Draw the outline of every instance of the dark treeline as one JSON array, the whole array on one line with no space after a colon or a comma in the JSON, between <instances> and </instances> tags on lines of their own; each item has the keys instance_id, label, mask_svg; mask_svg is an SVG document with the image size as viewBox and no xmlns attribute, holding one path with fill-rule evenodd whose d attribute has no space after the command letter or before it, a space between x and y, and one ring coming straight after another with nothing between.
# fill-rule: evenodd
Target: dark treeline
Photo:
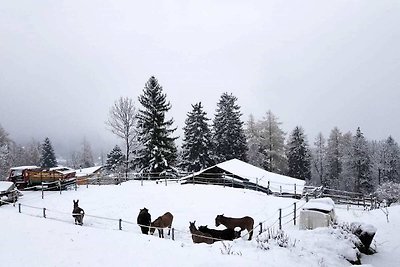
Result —
<instances>
[{"instance_id":1,"label":"dark treeline","mask_svg":"<svg viewBox=\"0 0 400 267\"><path fill-rule=\"evenodd\" d=\"M213 119L209 118L200 102L192 104L186 118L181 148L177 147L175 142L178 137L174 135L173 119L167 119L167 113L172 106L158 81L155 77L151 77L145 84L142 94L138 97L139 107L135 107L131 98L119 98L110 109L109 119L106 123L110 131L123 140L123 147L116 145L107 155L105 166L111 172L124 172L133 171L156 175L181 171L194 172L224 161L235 158L242 160L269 171L305 180L309 185L324 186L341 190L369 193L375 191L380 184L400 183L400 150L395 140L390 136L384 140L368 140L360 128L344 133L336 127L331 130L330 135L326 137L319 133L313 140L309 140L302 126L297 126L288 134L281 129L282 124L271 111L266 111L265 116L257 120L251 115L245 124L241 119L242 115L236 97L228 93L223 93L217 102L217 106ZM0 125L0 176L4 179L10 167L20 165L37 165L46 167L56 165L56 160L52 158L53 151L48 137L42 144L34 141L23 147L13 142L5 130ZM81 150L72 154L66 164L73 168L94 166L94 162L89 142L84 139ZM51 160L45 162L45 157Z\"/></svg>"}]
</instances>

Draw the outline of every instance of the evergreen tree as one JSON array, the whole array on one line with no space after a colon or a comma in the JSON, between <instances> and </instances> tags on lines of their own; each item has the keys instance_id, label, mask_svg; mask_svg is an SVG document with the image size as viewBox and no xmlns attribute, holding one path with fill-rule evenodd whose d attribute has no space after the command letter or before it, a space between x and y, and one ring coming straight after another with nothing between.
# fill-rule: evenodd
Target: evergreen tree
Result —
<instances>
[{"instance_id":1,"label":"evergreen tree","mask_svg":"<svg viewBox=\"0 0 400 267\"><path fill-rule=\"evenodd\" d=\"M355 180L354 191L359 192L363 192L368 193L372 192L373 188L372 182L370 178L370 159L369 155L370 155L367 142L364 137L364 136L359 127L358 126L355 136L353 140L353 148L352 167L354 172Z\"/></svg>"},{"instance_id":2,"label":"evergreen tree","mask_svg":"<svg viewBox=\"0 0 400 267\"><path fill-rule=\"evenodd\" d=\"M171 104L166 99L166 94L164 94L161 86L153 75L147 82L143 90L143 94L139 96L139 101L142 106L137 115L139 128L139 140L142 146L138 149L136 161L138 166L142 172L149 173L159 173L165 170L171 169L174 164L177 157L177 149L175 145L175 140L178 138L170 136L177 128L171 128L174 119L166 120L165 117L165 113L170 110Z\"/></svg>"},{"instance_id":3,"label":"evergreen tree","mask_svg":"<svg viewBox=\"0 0 400 267\"><path fill-rule=\"evenodd\" d=\"M246 161L246 153L247 149L246 140L243 127L243 123L240 119L241 115L240 106L236 104L237 98L231 94L223 93L218 103L215 117L213 123L213 132L214 152L217 163L236 158L240 160Z\"/></svg>"},{"instance_id":4,"label":"evergreen tree","mask_svg":"<svg viewBox=\"0 0 400 267\"><path fill-rule=\"evenodd\" d=\"M327 153L327 177L326 186L333 188L339 188L339 182L340 176L342 172L342 158L341 141L342 135L339 129L336 126L331 132L328 140Z\"/></svg>"},{"instance_id":5,"label":"evergreen tree","mask_svg":"<svg viewBox=\"0 0 400 267\"><path fill-rule=\"evenodd\" d=\"M106 166L105 165L106 169L107 170L111 172L119 172L123 171L124 167L125 160L125 156L122 152L121 148L117 145L116 145L108 155L107 153Z\"/></svg>"},{"instance_id":6,"label":"evergreen tree","mask_svg":"<svg viewBox=\"0 0 400 267\"><path fill-rule=\"evenodd\" d=\"M326 181L327 164L326 161L326 141L322 133L319 133L316 138L314 142L314 148L312 151L312 166L311 171L312 169L313 184L318 185L327 186Z\"/></svg>"},{"instance_id":7,"label":"evergreen tree","mask_svg":"<svg viewBox=\"0 0 400 267\"><path fill-rule=\"evenodd\" d=\"M265 156L265 161L263 164L263 168L269 171L281 174L285 174L287 171L287 159L285 153L285 133L280 127L281 122L279 122L276 116L269 110L263 120L260 123L260 134L262 141L261 153Z\"/></svg>"},{"instance_id":8,"label":"evergreen tree","mask_svg":"<svg viewBox=\"0 0 400 267\"><path fill-rule=\"evenodd\" d=\"M399 172L400 156L400 150L398 145L395 141L390 135L385 141L383 144L382 150L382 159L381 157L382 165L382 181L386 181L385 182L389 181L393 182L398 183L400 182Z\"/></svg>"},{"instance_id":9,"label":"evergreen tree","mask_svg":"<svg viewBox=\"0 0 400 267\"><path fill-rule=\"evenodd\" d=\"M289 138L287 146L288 170L288 176L300 179L309 181L311 178L311 170L310 161L311 157L310 152L306 138L302 127L297 126L292 132Z\"/></svg>"},{"instance_id":10,"label":"evergreen tree","mask_svg":"<svg viewBox=\"0 0 400 267\"><path fill-rule=\"evenodd\" d=\"M11 140L8 136L8 134L0 124L0 180L2 180L6 177L7 177L8 172L12 165L13 164L11 160L10 149Z\"/></svg>"},{"instance_id":11,"label":"evergreen tree","mask_svg":"<svg viewBox=\"0 0 400 267\"><path fill-rule=\"evenodd\" d=\"M247 157L248 163L258 167L263 168L263 162L265 162L265 157L261 152L261 146L262 148L260 133L260 128L259 124L255 121L253 115L250 115L249 119L247 123L247 127L245 131L248 151L247 149Z\"/></svg>"},{"instance_id":12,"label":"evergreen tree","mask_svg":"<svg viewBox=\"0 0 400 267\"><path fill-rule=\"evenodd\" d=\"M207 122L209 120L206 116L206 112L204 112L202 106L200 102L192 106L193 110L187 114L187 117L185 121L184 134L182 149L182 162L181 166L187 171L192 172L198 171L214 164L214 162L210 153L212 150L211 131Z\"/></svg>"},{"instance_id":13,"label":"evergreen tree","mask_svg":"<svg viewBox=\"0 0 400 267\"><path fill-rule=\"evenodd\" d=\"M49 138L47 137L46 137L41 147L41 160L40 158L41 167L46 168L56 167L57 166L57 162L53 148Z\"/></svg>"},{"instance_id":14,"label":"evergreen tree","mask_svg":"<svg viewBox=\"0 0 400 267\"><path fill-rule=\"evenodd\" d=\"M348 133L343 134L340 140L340 144L339 146L341 158L341 172L339 176L339 183L336 189L347 191L354 191L355 181L355 176L353 166L353 160L354 154L353 147L353 136L351 132L346 132Z\"/></svg>"}]
</instances>

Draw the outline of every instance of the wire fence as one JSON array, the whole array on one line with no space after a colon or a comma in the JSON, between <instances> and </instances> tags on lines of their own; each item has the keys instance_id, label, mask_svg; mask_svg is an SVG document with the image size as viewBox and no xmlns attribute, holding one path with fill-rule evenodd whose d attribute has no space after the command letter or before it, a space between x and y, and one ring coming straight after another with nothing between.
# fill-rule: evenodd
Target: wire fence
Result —
<instances>
[{"instance_id":1,"label":"wire fence","mask_svg":"<svg viewBox=\"0 0 400 267\"><path fill-rule=\"evenodd\" d=\"M4 200L0 200L0 203L5 204L11 204L16 207L19 213L31 216L55 220L63 222L72 222L73 220L72 216L82 214L76 214L63 211L30 205ZM84 217L94 219L95 221L92 220L91 224L86 226L97 228L110 228L114 230L122 230L129 227L129 231L139 232L132 229L132 226L150 228L161 230L166 228L157 227L139 224L131 221L120 218L112 218L104 216L87 213L84 213ZM276 227L279 222L279 229L282 229L281 225L287 225L282 223L282 219L287 218L295 213L293 209L289 210L289 209L301 201L299 200L293 204L282 208L276 211L245 234L240 237L244 238L251 233L254 232L256 236L262 233L263 229ZM178 238L182 240L186 240L194 236L204 238L208 238L214 241L228 241L222 239L208 236L200 232L196 233L191 233L190 231L182 229L177 229L171 226L171 239L175 240ZM283 216L282 214L282 210L286 212ZM296 221L292 218L289 222ZM274 220L271 224L267 222ZM55 189L50 187L47 190ZM42 192L46 191L44 188ZM52 194L57 193L53 191ZM77 190L76 186L74 190ZM110 223L105 223L107 221Z\"/></svg>"}]
</instances>

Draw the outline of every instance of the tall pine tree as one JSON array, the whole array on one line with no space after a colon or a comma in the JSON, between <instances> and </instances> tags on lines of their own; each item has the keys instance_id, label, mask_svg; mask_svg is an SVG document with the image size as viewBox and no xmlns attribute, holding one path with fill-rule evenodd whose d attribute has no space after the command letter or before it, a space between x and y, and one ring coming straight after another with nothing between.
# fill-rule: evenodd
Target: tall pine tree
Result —
<instances>
[{"instance_id":1,"label":"tall pine tree","mask_svg":"<svg viewBox=\"0 0 400 267\"><path fill-rule=\"evenodd\" d=\"M265 156L265 160L263 164L263 168L269 171L281 174L285 174L287 171L287 158L285 154L285 133L280 127L281 122L279 122L277 117L270 111L268 111L263 119L260 123L260 134L262 141L261 153Z\"/></svg>"},{"instance_id":2,"label":"tall pine tree","mask_svg":"<svg viewBox=\"0 0 400 267\"><path fill-rule=\"evenodd\" d=\"M240 106L236 104L237 98L231 94L223 93L218 103L215 117L213 123L213 134L214 152L217 163L236 158L240 160L246 161L246 153L247 149L246 140L243 127L243 123L240 119L241 115Z\"/></svg>"},{"instance_id":3,"label":"tall pine tree","mask_svg":"<svg viewBox=\"0 0 400 267\"><path fill-rule=\"evenodd\" d=\"M264 156L261 152L261 147L260 126L257 122L255 122L253 115L250 115L249 119L247 123L247 127L245 131L248 150L247 153L247 157L248 163L258 167L263 168Z\"/></svg>"},{"instance_id":4,"label":"tall pine tree","mask_svg":"<svg viewBox=\"0 0 400 267\"><path fill-rule=\"evenodd\" d=\"M354 191L359 192L369 193L373 191L373 184L371 180L370 174L370 168L371 164L369 155L370 155L367 142L364 137L363 133L361 131L359 126L353 139L353 149L352 166L354 173L355 180Z\"/></svg>"},{"instance_id":5,"label":"tall pine tree","mask_svg":"<svg viewBox=\"0 0 400 267\"><path fill-rule=\"evenodd\" d=\"M116 145L108 155L107 153L106 166L105 165L106 169L107 170L111 172L122 172L124 169L125 156L122 152L121 148L117 145Z\"/></svg>"},{"instance_id":6,"label":"tall pine tree","mask_svg":"<svg viewBox=\"0 0 400 267\"><path fill-rule=\"evenodd\" d=\"M142 106L137 115L139 128L139 141L141 145L137 152L136 162L141 171L145 173L155 173L157 174L165 170L171 169L174 164L177 157L177 149L175 145L175 141L177 137L171 137L176 128L171 128L173 123L173 119L166 120L165 116L166 112L170 110L171 104L166 100L166 96L163 92L162 86L158 82L158 81L153 75L145 85L142 95L139 96L139 101Z\"/></svg>"},{"instance_id":7,"label":"tall pine tree","mask_svg":"<svg viewBox=\"0 0 400 267\"><path fill-rule=\"evenodd\" d=\"M326 163L326 141L322 133L319 133L316 138L314 142L314 147L312 151L312 168L313 184L318 185L327 186L326 181L327 164Z\"/></svg>"},{"instance_id":8,"label":"tall pine tree","mask_svg":"<svg viewBox=\"0 0 400 267\"><path fill-rule=\"evenodd\" d=\"M181 166L188 172L195 172L210 166L214 164L212 157L212 145L211 132L208 123L206 123L210 120L206 117L206 112L204 112L202 107L201 102L192 105L192 111L188 113L185 122L183 143L182 146L182 162Z\"/></svg>"},{"instance_id":9,"label":"tall pine tree","mask_svg":"<svg viewBox=\"0 0 400 267\"><path fill-rule=\"evenodd\" d=\"M42 168L50 168L55 167L57 166L57 162L53 148L49 138L47 137L46 137L41 147L41 156L40 163Z\"/></svg>"},{"instance_id":10,"label":"tall pine tree","mask_svg":"<svg viewBox=\"0 0 400 267\"><path fill-rule=\"evenodd\" d=\"M310 161L311 157L310 152L304 131L302 127L297 126L292 132L289 138L287 145L288 170L288 176L300 179L309 181L311 178L311 170Z\"/></svg>"},{"instance_id":11,"label":"tall pine tree","mask_svg":"<svg viewBox=\"0 0 400 267\"><path fill-rule=\"evenodd\" d=\"M341 144L342 134L336 126L331 132L328 140L327 153L327 175L326 186L333 188L338 188L340 181L340 176L342 172L342 155Z\"/></svg>"}]
</instances>

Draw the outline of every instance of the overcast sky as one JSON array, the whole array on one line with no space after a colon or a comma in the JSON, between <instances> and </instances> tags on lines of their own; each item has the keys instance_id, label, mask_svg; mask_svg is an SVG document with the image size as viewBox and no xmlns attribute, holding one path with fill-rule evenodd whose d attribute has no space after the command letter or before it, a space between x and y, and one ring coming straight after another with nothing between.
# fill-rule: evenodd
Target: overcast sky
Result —
<instances>
[{"instance_id":1,"label":"overcast sky","mask_svg":"<svg viewBox=\"0 0 400 267\"><path fill-rule=\"evenodd\" d=\"M0 8L0 123L12 139L22 143L33 138L41 142L48 135L57 149L64 151L78 150L84 135L96 150L102 149L107 153L112 145L120 143L106 129L105 125L110 107L119 96L131 97L136 101L149 77L155 75L173 106L166 118L173 117L181 135L187 112L191 110L191 104L202 101L210 119L214 117L217 102L223 92L231 92L237 97L243 113L242 121L247 121L249 114L261 119L269 109L279 118L285 131L289 132L297 125L302 125L311 142L320 131L327 137L333 127L337 126L343 132L354 132L359 125L368 139L382 140L390 135L400 142L400 6L400 1L373 0L343 1L304 0L292 1L177 0L161 1L103 0L40 0L1 0Z\"/></svg>"}]
</instances>

